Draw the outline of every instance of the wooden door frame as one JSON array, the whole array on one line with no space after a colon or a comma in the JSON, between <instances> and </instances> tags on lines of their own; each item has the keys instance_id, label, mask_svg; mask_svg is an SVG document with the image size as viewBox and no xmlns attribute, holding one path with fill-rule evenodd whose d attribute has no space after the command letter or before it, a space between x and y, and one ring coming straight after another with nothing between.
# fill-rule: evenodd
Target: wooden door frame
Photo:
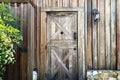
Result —
<instances>
[{"instance_id":1,"label":"wooden door frame","mask_svg":"<svg viewBox=\"0 0 120 80\"><path fill-rule=\"evenodd\" d=\"M41 7L41 30L40 34L41 32L40 37L41 35L40 40L41 38L40 43L40 47L41 45L40 52L41 52L40 55L40 65L41 71L40 69L41 73L40 71L41 77L40 75L41 80L45 80L45 69L46 69L45 67L46 63L45 65L46 59L46 52L45 48L46 44L46 26L47 28L46 24L47 26L46 19L47 17L46 16L47 12L61 12L59 11L63 12L67 12L70 11L70 12L74 11L72 12L77 12L78 16L77 14L77 18L78 34L78 45L77 43L78 47L78 66L79 72L78 70L79 74L79 80L83 79L85 75L85 43L84 45L85 41L85 37L84 39L85 31L84 33L85 25L85 18L86 16L84 12L84 8L80 7L72 8L47 8Z\"/></svg>"}]
</instances>

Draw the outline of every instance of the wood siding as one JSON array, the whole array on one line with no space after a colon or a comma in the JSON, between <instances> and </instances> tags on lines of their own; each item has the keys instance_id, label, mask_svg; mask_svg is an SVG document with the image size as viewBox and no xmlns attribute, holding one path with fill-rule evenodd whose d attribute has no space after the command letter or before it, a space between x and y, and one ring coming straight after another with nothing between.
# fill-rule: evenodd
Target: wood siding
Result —
<instances>
[{"instance_id":1,"label":"wood siding","mask_svg":"<svg viewBox=\"0 0 120 80\"><path fill-rule=\"evenodd\" d=\"M78 22L82 22L84 24L78 24L78 25L82 26L77 29L81 32L78 32L79 39L78 42L78 46L79 52L78 50L79 62L79 77L81 74L84 78L85 76L85 71L90 70L98 69L102 69L111 70L109 69L119 70L120 68L120 17L120 0L73 0L31 0L30 3L11 3L11 8L16 11L15 12L22 20L19 22L21 26L21 31L23 35L24 39L22 43L22 48L18 49L16 57L16 62L14 65L10 65L7 69L7 79L5 80L31 80L32 71L34 67L38 69L38 73L39 80L45 79L41 77L45 76L45 58L46 54L45 56L46 49L45 51L46 38L44 37L46 33L45 29L46 28L42 26L45 26L44 21L45 23L46 17L45 12L40 12L42 7L47 8L58 8L56 9L63 8L74 8L79 7L83 9L82 13L78 13L77 17L81 17L78 20ZM95 8L99 10L100 14L100 20L98 23L94 23L93 19L92 10L95 9ZM13 78L13 74L15 75Z\"/></svg>"}]
</instances>

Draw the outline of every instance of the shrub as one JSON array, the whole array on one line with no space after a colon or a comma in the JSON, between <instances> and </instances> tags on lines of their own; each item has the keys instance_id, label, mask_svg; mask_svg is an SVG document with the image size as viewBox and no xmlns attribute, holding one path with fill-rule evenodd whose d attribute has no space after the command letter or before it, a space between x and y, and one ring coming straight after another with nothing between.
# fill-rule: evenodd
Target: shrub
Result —
<instances>
[{"instance_id":1,"label":"shrub","mask_svg":"<svg viewBox=\"0 0 120 80\"><path fill-rule=\"evenodd\" d=\"M14 63L15 61L14 55L15 51L15 46L18 46L19 45L21 40L22 40L22 36L18 28L18 24L16 22L17 17L15 17L13 16L11 11L10 11L7 3L2 2L1 4L0 2L0 77L3 77L4 73L6 69L6 65L9 64Z\"/></svg>"}]
</instances>

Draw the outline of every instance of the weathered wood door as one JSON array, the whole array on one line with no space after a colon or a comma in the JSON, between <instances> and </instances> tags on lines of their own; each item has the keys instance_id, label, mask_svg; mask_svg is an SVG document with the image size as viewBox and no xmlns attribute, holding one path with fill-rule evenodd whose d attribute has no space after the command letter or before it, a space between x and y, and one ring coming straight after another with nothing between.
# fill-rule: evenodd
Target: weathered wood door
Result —
<instances>
[{"instance_id":1,"label":"weathered wood door","mask_svg":"<svg viewBox=\"0 0 120 80\"><path fill-rule=\"evenodd\" d=\"M78 68L77 45L77 13L75 12L51 12L47 13L47 42L46 47L47 45L46 53L47 55L46 60L47 58L46 67L46 79L49 80L77 80L78 76Z\"/></svg>"}]
</instances>

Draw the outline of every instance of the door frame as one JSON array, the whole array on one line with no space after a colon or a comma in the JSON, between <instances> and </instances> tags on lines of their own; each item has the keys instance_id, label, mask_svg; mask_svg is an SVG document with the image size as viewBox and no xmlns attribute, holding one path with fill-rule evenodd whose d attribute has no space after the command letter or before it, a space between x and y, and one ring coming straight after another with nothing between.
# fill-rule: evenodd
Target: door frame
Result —
<instances>
[{"instance_id":1,"label":"door frame","mask_svg":"<svg viewBox=\"0 0 120 80\"><path fill-rule=\"evenodd\" d=\"M46 65L45 61L46 63L46 48L45 50L46 46L46 37L47 37L46 35L47 21L46 22L47 18L47 12L53 12L51 11L56 12L66 12L70 11L70 12L74 11L72 12L77 12L78 16L77 14L77 18L78 34L78 45L77 43L78 49L78 71L79 69L78 74L79 80L84 79L85 75L85 43L84 45L85 41L85 31L84 33L85 27L85 18L86 16L84 12L84 8L80 7L72 8L48 8L42 7L41 10L41 21L40 36L40 76L41 80L45 80Z\"/></svg>"}]
</instances>

